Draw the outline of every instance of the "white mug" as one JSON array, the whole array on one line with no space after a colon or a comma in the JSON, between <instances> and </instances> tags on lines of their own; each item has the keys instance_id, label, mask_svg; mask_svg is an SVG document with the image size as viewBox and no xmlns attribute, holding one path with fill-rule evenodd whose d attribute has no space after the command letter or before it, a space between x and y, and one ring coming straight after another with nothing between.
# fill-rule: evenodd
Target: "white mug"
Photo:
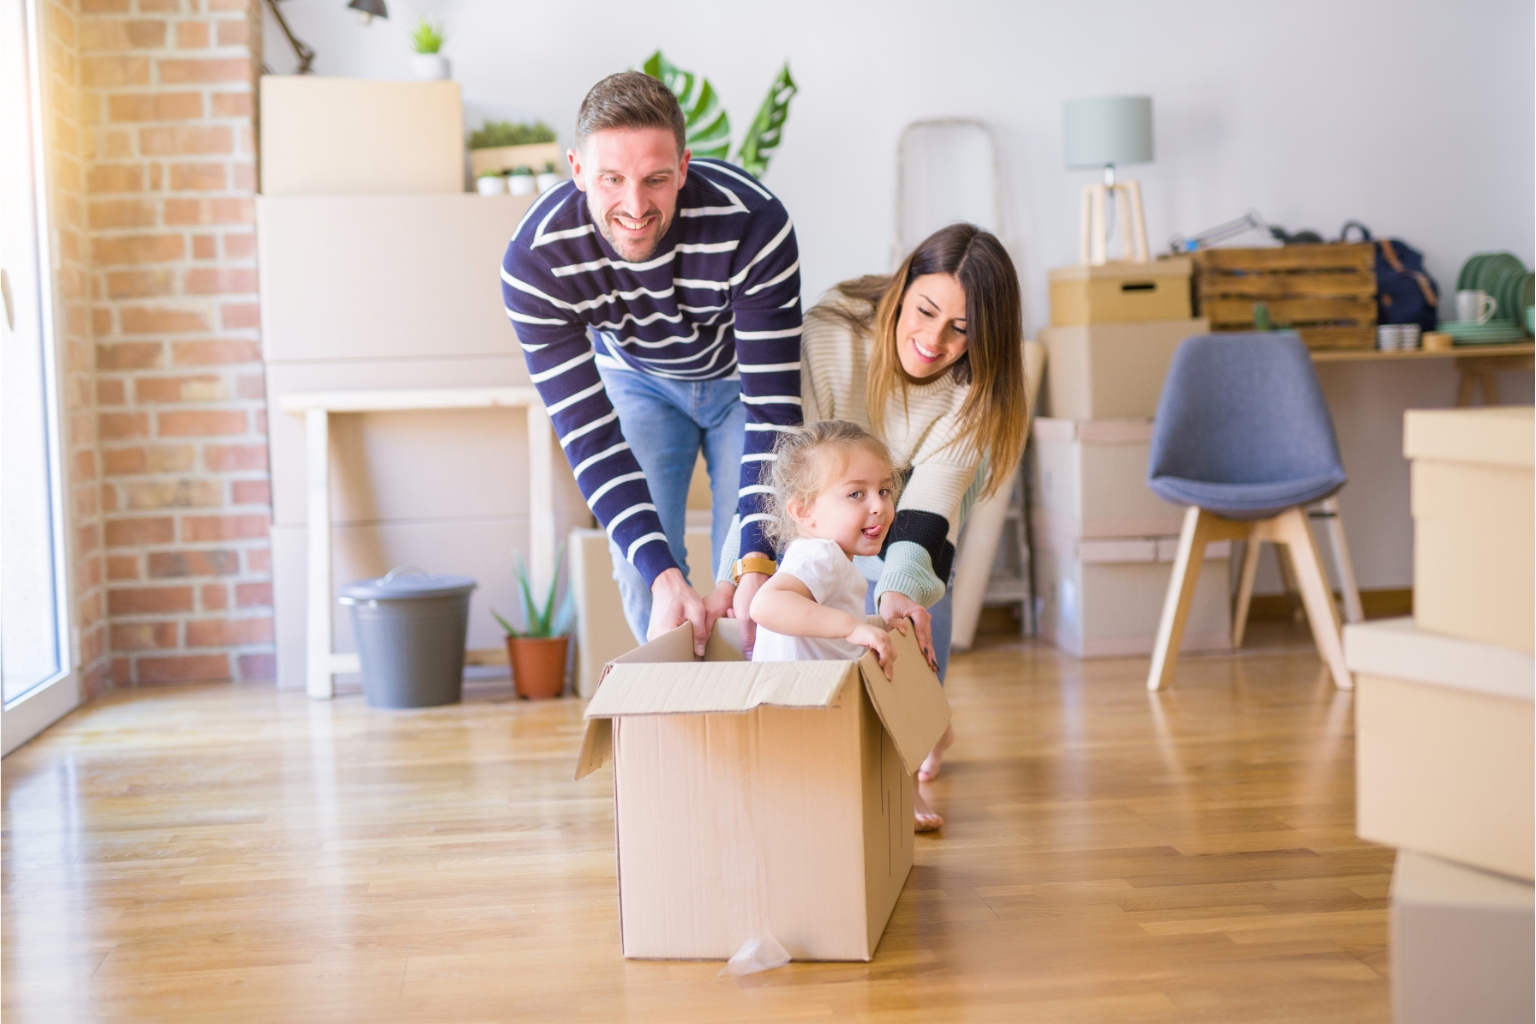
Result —
<instances>
[{"instance_id":1,"label":"white mug","mask_svg":"<svg viewBox=\"0 0 1536 1024\"><path fill-rule=\"evenodd\" d=\"M1491 319L1497 307L1497 300L1485 291L1477 290L1463 290L1457 292L1456 299L1457 320L1461 322L1482 324Z\"/></svg>"}]
</instances>

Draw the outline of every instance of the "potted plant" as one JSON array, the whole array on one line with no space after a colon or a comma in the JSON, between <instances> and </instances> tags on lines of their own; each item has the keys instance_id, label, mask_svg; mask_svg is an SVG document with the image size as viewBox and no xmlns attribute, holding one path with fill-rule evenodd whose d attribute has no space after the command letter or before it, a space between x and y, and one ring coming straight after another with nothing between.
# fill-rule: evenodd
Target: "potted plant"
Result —
<instances>
[{"instance_id":1,"label":"potted plant","mask_svg":"<svg viewBox=\"0 0 1536 1024\"><path fill-rule=\"evenodd\" d=\"M556 584L559 575L564 549L563 544L555 557L554 576L542 606L535 604L530 580L520 554L514 553L517 582L524 609L525 629L519 630L492 608L492 614L504 631L515 691L519 696L530 699L546 699L560 696L563 691L569 639L569 627L574 614L573 598L569 588L559 608L555 607Z\"/></svg>"},{"instance_id":2,"label":"potted plant","mask_svg":"<svg viewBox=\"0 0 1536 1024\"><path fill-rule=\"evenodd\" d=\"M549 161L560 161L563 157L554 131L542 122L531 124L516 124L506 121L486 121L480 128L470 132L466 138L470 152L472 172L477 175L486 169L505 173L519 166L538 167Z\"/></svg>"},{"instance_id":3,"label":"potted plant","mask_svg":"<svg viewBox=\"0 0 1536 1024\"><path fill-rule=\"evenodd\" d=\"M507 190L511 195L520 196L532 194L535 190L536 184L532 169L524 164L512 169L507 176Z\"/></svg>"},{"instance_id":4,"label":"potted plant","mask_svg":"<svg viewBox=\"0 0 1536 1024\"><path fill-rule=\"evenodd\" d=\"M449 61L440 51L446 39L442 24L433 24L420 17L410 32L415 53L413 57L413 73L417 80L444 80L450 77Z\"/></svg>"},{"instance_id":5,"label":"potted plant","mask_svg":"<svg viewBox=\"0 0 1536 1024\"><path fill-rule=\"evenodd\" d=\"M561 179L558 173L558 164L553 160L546 160L540 172L536 177L537 190L541 194L559 183Z\"/></svg>"},{"instance_id":6,"label":"potted plant","mask_svg":"<svg viewBox=\"0 0 1536 1024\"><path fill-rule=\"evenodd\" d=\"M506 194L506 177L497 171L486 171L479 174L476 182L478 194L487 196L491 195Z\"/></svg>"}]
</instances>

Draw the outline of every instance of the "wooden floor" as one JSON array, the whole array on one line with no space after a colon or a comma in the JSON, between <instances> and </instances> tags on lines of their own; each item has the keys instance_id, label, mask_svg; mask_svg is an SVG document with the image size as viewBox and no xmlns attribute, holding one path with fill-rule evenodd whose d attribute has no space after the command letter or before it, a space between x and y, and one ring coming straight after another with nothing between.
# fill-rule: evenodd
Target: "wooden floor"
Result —
<instances>
[{"instance_id":1,"label":"wooden floor","mask_svg":"<svg viewBox=\"0 0 1536 1024\"><path fill-rule=\"evenodd\" d=\"M86 1021L923 1021L1368 1021L1388 1019L1386 913L1391 853L1354 840L1352 698L1335 691L1311 649L1275 647L1266 651L1182 660L1175 690L1148 695L1145 658L1079 664L1046 647L1005 642L956 659L949 684L959 742L930 796L949 819L942 834L918 837L916 866L872 964L800 964L740 980L717 977L718 963L625 962L619 954L610 770L573 783L582 709L574 700L531 705L487 689L462 706L411 713L370 712L356 694L325 703L255 685L115 691L4 760L3 1017L10 1024Z\"/></svg>"}]
</instances>

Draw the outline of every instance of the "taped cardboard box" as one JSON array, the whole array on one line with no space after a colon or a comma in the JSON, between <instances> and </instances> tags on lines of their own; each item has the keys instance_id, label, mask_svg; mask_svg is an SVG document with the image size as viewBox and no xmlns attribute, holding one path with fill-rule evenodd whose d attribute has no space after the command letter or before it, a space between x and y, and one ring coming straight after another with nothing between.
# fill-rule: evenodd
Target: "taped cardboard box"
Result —
<instances>
[{"instance_id":1,"label":"taped cardboard box","mask_svg":"<svg viewBox=\"0 0 1536 1024\"><path fill-rule=\"evenodd\" d=\"M1411 504L1415 530L1414 559L1414 616L1419 625L1428 630L1532 653L1536 648L1536 442L1536 412L1529 406L1424 411L1415 409L1405 414L1404 451L1411 461Z\"/></svg>"},{"instance_id":2,"label":"taped cardboard box","mask_svg":"<svg viewBox=\"0 0 1536 1024\"><path fill-rule=\"evenodd\" d=\"M1041 339L1048 349L1046 407L1052 417L1071 421L1155 417L1162 386L1175 350L1184 339L1209 332L1208 320L1196 318L1124 323L1054 326L1041 330Z\"/></svg>"},{"instance_id":3,"label":"taped cardboard box","mask_svg":"<svg viewBox=\"0 0 1536 1024\"><path fill-rule=\"evenodd\" d=\"M1161 500L1146 485L1152 426L1151 419L1080 421L1054 418L1036 418L1032 431L1035 448L1034 469L1035 521L1037 528L1054 534L1083 538L1139 538L1177 535L1182 529L1184 509Z\"/></svg>"},{"instance_id":4,"label":"taped cardboard box","mask_svg":"<svg viewBox=\"0 0 1536 1024\"><path fill-rule=\"evenodd\" d=\"M1039 621L1041 637L1077 658L1140 656L1152 653L1179 537L1085 539L1038 531L1036 535L1036 584L1040 602ZM1231 641L1229 541L1208 546L1181 649L1190 652L1230 650Z\"/></svg>"},{"instance_id":5,"label":"taped cardboard box","mask_svg":"<svg viewBox=\"0 0 1536 1024\"><path fill-rule=\"evenodd\" d=\"M1398 853L1392 881L1390 935L1393 1020L1405 1023L1530 1022L1536 1014L1533 927L1536 923L1532 885L1405 850Z\"/></svg>"},{"instance_id":6,"label":"taped cardboard box","mask_svg":"<svg viewBox=\"0 0 1536 1024\"><path fill-rule=\"evenodd\" d=\"M613 661L586 711L587 727L577 778L613 760L622 948L626 957L644 959L728 959L749 940L771 935L795 960L871 960L913 861L913 774L949 722L948 701L911 635L890 634L897 653L894 680L887 680L871 654L858 661L751 663L742 660L737 623L719 620L702 661L694 660L689 626L679 628Z\"/></svg>"},{"instance_id":7,"label":"taped cardboard box","mask_svg":"<svg viewBox=\"0 0 1536 1024\"><path fill-rule=\"evenodd\" d=\"M1429 854L1530 881L1536 853L1536 661L1525 653L1428 632L1405 618L1347 626L1344 637L1346 662L1356 677L1357 833L1364 839Z\"/></svg>"}]
</instances>

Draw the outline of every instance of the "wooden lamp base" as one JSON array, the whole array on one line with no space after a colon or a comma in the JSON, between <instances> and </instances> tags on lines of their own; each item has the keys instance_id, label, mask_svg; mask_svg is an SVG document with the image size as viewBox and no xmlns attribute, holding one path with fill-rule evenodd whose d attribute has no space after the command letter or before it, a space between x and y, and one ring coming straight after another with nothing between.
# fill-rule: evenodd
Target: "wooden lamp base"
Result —
<instances>
[{"instance_id":1,"label":"wooden lamp base","mask_svg":"<svg viewBox=\"0 0 1536 1024\"><path fill-rule=\"evenodd\" d=\"M1134 180L1121 183L1085 185L1082 196L1080 259L1083 264L1102 265L1107 262L1108 238L1106 214L1107 201L1111 195L1118 195L1122 217L1123 261L1141 263L1150 262L1139 184Z\"/></svg>"}]
</instances>

